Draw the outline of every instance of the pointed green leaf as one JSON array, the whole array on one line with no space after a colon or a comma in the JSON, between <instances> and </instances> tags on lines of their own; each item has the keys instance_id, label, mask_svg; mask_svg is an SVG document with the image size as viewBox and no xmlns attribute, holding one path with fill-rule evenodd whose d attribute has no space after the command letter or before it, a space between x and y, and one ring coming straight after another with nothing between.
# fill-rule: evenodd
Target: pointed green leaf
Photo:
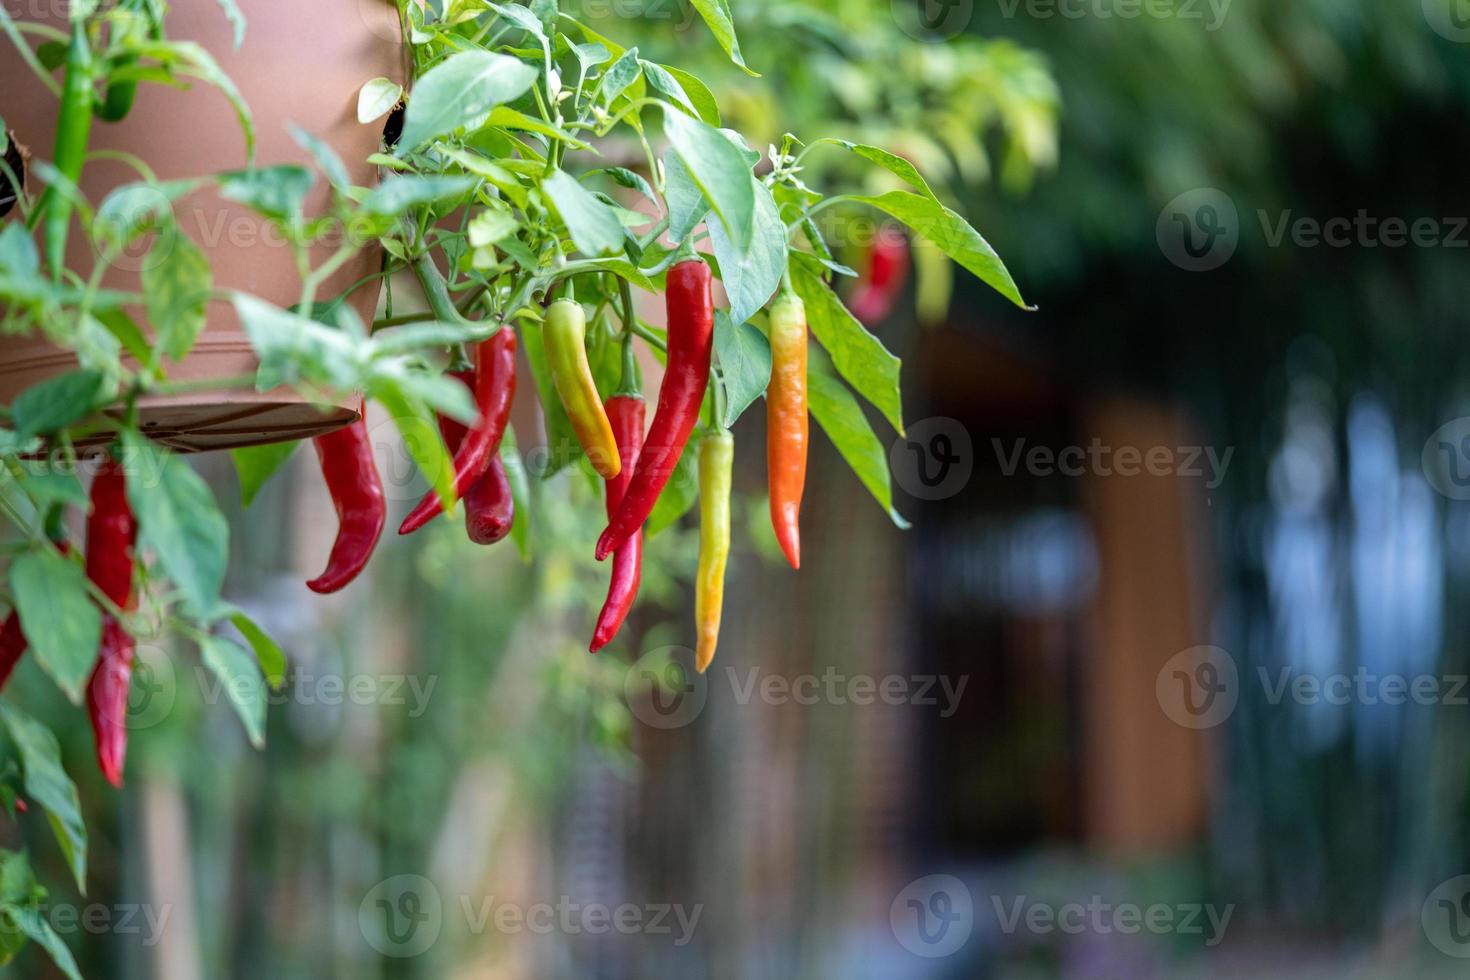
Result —
<instances>
[{"instance_id":1,"label":"pointed green leaf","mask_svg":"<svg viewBox=\"0 0 1470 980\"><path fill-rule=\"evenodd\" d=\"M511 56L484 51L464 51L450 57L419 79L409 100L397 152L401 156L414 150L431 140L463 126L476 126L494 106L516 99L527 91L539 74L537 69Z\"/></svg>"},{"instance_id":2,"label":"pointed green leaf","mask_svg":"<svg viewBox=\"0 0 1470 980\"><path fill-rule=\"evenodd\" d=\"M568 229L579 253L595 256L615 253L620 249L624 238L623 227L615 212L571 176L557 169L541 185Z\"/></svg>"},{"instance_id":3,"label":"pointed green leaf","mask_svg":"<svg viewBox=\"0 0 1470 980\"><path fill-rule=\"evenodd\" d=\"M77 564L49 546L22 555L11 565L10 582L22 629L38 662L73 703L80 703L85 686L94 666L101 635L101 615L88 594L85 575Z\"/></svg>"},{"instance_id":4,"label":"pointed green leaf","mask_svg":"<svg viewBox=\"0 0 1470 980\"><path fill-rule=\"evenodd\" d=\"M741 249L748 247L752 233L755 196L751 179L751 165L744 150L719 131L696 119L668 107L664 112L664 132L695 182L724 224L733 242Z\"/></svg>"},{"instance_id":5,"label":"pointed green leaf","mask_svg":"<svg viewBox=\"0 0 1470 980\"><path fill-rule=\"evenodd\" d=\"M76 788L62 768L59 745L55 736L48 728L13 705L0 704L0 718L20 754L26 795L45 809L59 844L80 890L84 892L88 849L86 828L82 818Z\"/></svg>"},{"instance_id":6,"label":"pointed green leaf","mask_svg":"<svg viewBox=\"0 0 1470 980\"><path fill-rule=\"evenodd\" d=\"M300 444L299 440L281 442L235 449L230 452L240 485L242 508L248 508L266 483L294 453Z\"/></svg>"},{"instance_id":7,"label":"pointed green leaf","mask_svg":"<svg viewBox=\"0 0 1470 980\"><path fill-rule=\"evenodd\" d=\"M248 616L242 612L235 612L230 618L233 625L240 631L252 648L260 667L272 689L279 690L284 683L287 666L287 659L279 644Z\"/></svg>"},{"instance_id":8,"label":"pointed green leaf","mask_svg":"<svg viewBox=\"0 0 1470 980\"><path fill-rule=\"evenodd\" d=\"M769 189L750 176L755 202L753 232L747 247L740 248L726 232L724 226L717 222L709 224L710 239L719 265L720 274L729 302L731 319L743 323L760 310L776 291L787 266L787 231Z\"/></svg>"},{"instance_id":9,"label":"pointed green leaf","mask_svg":"<svg viewBox=\"0 0 1470 980\"><path fill-rule=\"evenodd\" d=\"M12 423L17 434L23 440L38 435L56 431L89 415L108 399L106 379L99 373L91 371L72 371L32 386L16 397L11 407Z\"/></svg>"},{"instance_id":10,"label":"pointed green leaf","mask_svg":"<svg viewBox=\"0 0 1470 980\"><path fill-rule=\"evenodd\" d=\"M210 298L212 286L212 273L209 261L201 249L171 221L161 229L152 246L141 276L147 311L164 352L175 360L182 360L192 348L205 324L206 305Z\"/></svg>"},{"instance_id":11,"label":"pointed green leaf","mask_svg":"<svg viewBox=\"0 0 1470 980\"><path fill-rule=\"evenodd\" d=\"M765 391L769 383L772 369L772 357L769 343L764 335L748 323L734 321L725 310L715 310L714 343L725 393L725 411L722 423L727 429Z\"/></svg>"},{"instance_id":12,"label":"pointed green leaf","mask_svg":"<svg viewBox=\"0 0 1470 980\"><path fill-rule=\"evenodd\" d=\"M817 345L809 345L808 399L811 414L859 479L901 529L910 525L894 508L887 452L869 424L858 401L842 382L826 354Z\"/></svg>"},{"instance_id":13,"label":"pointed green leaf","mask_svg":"<svg viewBox=\"0 0 1470 980\"><path fill-rule=\"evenodd\" d=\"M258 749L264 746L267 701L264 678L255 657L235 643L222 637L209 635L200 640L203 663L217 677L245 727L250 742Z\"/></svg>"},{"instance_id":14,"label":"pointed green leaf","mask_svg":"<svg viewBox=\"0 0 1470 980\"><path fill-rule=\"evenodd\" d=\"M692 0L692 4L705 21L717 42L733 63L752 76L759 76L746 65L741 53L731 11L727 0Z\"/></svg>"}]
</instances>

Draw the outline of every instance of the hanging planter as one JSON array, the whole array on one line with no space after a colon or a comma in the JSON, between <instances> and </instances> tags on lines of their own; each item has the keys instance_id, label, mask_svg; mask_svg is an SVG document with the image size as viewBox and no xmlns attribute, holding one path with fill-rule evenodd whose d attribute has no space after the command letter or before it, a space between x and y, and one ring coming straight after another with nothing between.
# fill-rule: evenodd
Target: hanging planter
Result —
<instances>
[{"instance_id":1,"label":"hanging planter","mask_svg":"<svg viewBox=\"0 0 1470 980\"><path fill-rule=\"evenodd\" d=\"M378 147L381 131L356 121L356 99L364 78L403 79L406 71L394 5L360 0L313 0L307 16L298 4L253 4L240 45L216 0L176 0L166 18L169 37L195 42L212 54L252 112L257 166L311 162L310 156L291 135L293 125L328 144L341 158L354 185L375 185L377 168L365 161ZM247 388L209 389L208 381L253 374L259 364L229 302L212 301L198 341L183 360L165 365L171 380L188 383L189 393L146 396L138 401L139 422L146 434L178 451L197 452L309 437L343 426L357 417L358 398L346 396L321 406L284 387L262 393ZM80 190L94 208L118 187L140 179L129 157L140 160L163 181L193 179L246 166L247 140L229 98L215 85L196 83L185 90L157 84L138 86L135 103L120 122L95 121ZM296 302L302 282L293 252L269 221L250 208L222 197L217 185L209 182L174 204L179 230L205 253L216 290L242 290L283 308ZM20 58L0 59L0 113L12 135L11 161L51 158L57 125L57 100ZM76 368L76 355L35 335L0 335L0 404L8 404L29 386ZM359 283L347 299L363 320L370 323L378 297L381 248L374 243L358 252L321 285L333 297ZM145 269L164 258L149 235L110 262L100 284L107 289L143 293ZM87 270L100 258L74 218L67 243L67 266ZM331 190L320 183L306 200L307 217L325 210ZM19 176L32 197L45 185L39 174L22 166ZM330 258L338 243L329 241L311 246L313 267ZM65 31L68 15L59 8L33 20ZM0 224L22 221L19 208L11 208ZM141 310L132 310L134 321L148 323ZM91 438L102 444L112 437L101 432Z\"/></svg>"}]
</instances>

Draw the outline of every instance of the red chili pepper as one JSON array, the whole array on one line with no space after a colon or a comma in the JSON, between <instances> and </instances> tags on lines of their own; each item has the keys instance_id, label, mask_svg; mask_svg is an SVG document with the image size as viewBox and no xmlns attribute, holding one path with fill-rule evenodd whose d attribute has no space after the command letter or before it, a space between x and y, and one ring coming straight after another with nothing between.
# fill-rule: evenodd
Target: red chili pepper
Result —
<instances>
[{"instance_id":1,"label":"red chili pepper","mask_svg":"<svg viewBox=\"0 0 1470 980\"><path fill-rule=\"evenodd\" d=\"M642 532L641 525L614 552L609 591L597 621L589 650L595 653L609 642L618 632L635 600L641 579ZM606 482L606 508L609 519L613 518L624 498L642 448L644 437L645 403L642 396L618 394L607 400L605 408L614 433L622 464L620 475Z\"/></svg>"},{"instance_id":2,"label":"red chili pepper","mask_svg":"<svg viewBox=\"0 0 1470 980\"><path fill-rule=\"evenodd\" d=\"M7 684L10 677L27 650L29 645L21 626L18 611L12 609L0 630L0 691ZM71 547L66 540L57 540L53 542L62 555L68 555Z\"/></svg>"},{"instance_id":3,"label":"red chili pepper","mask_svg":"<svg viewBox=\"0 0 1470 980\"><path fill-rule=\"evenodd\" d=\"M867 273L863 282L855 292L849 305L852 313L861 321L869 325L882 321L892 310L906 283L909 269L909 245L903 234L895 229L882 229L869 249Z\"/></svg>"},{"instance_id":4,"label":"red chili pepper","mask_svg":"<svg viewBox=\"0 0 1470 980\"><path fill-rule=\"evenodd\" d=\"M489 466L471 488L465 499L465 521L467 535L475 544L488 545L498 542L510 533L514 519L514 502L512 492L504 466L497 452L491 459Z\"/></svg>"},{"instance_id":5,"label":"red chili pepper","mask_svg":"<svg viewBox=\"0 0 1470 980\"><path fill-rule=\"evenodd\" d=\"M338 591L354 580L367 564L385 526L387 510L382 480L376 466L363 408L357 420L350 425L314 439L313 443L339 519L339 529L325 572L305 584L313 591L324 594Z\"/></svg>"},{"instance_id":6,"label":"red chili pepper","mask_svg":"<svg viewBox=\"0 0 1470 980\"><path fill-rule=\"evenodd\" d=\"M124 611L133 608L132 585L136 524L127 500L125 476L122 467L110 457L105 460L92 484L91 509L87 524L86 568L88 575L108 599ZM99 660L88 685L88 709L94 729L99 765L105 777L115 786L121 788L127 741L126 713L134 653L134 639L114 616L104 611Z\"/></svg>"},{"instance_id":7,"label":"red chili pepper","mask_svg":"<svg viewBox=\"0 0 1470 980\"><path fill-rule=\"evenodd\" d=\"M678 262L668 270L666 295L667 323L667 366L659 394L655 415L633 476L621 504L597 542L596 557L599 561L622 546L645 522L677 465L698 417L709 378L713 333L713 311L710 268L699 258Z\"/></svg>"},{"instance_id":8,"label":"red chili pepper","mask_svg":"<svg viewBox=\"0 0 1470 980\"><path fill-rule=\"evenodd\" d=\"M511 329L504 327L493 336L477 345L475 357L474 392L479 418L474 427L468 430L454 455L455 474L453 483L454 497L462 499L488 467L497 450L508 421L516 384L515 373L516 337ZM415 532L441 513L444 506L438 495L431 490L404 520L397 532L401 535Z\"/></svg>"}]
</instances>

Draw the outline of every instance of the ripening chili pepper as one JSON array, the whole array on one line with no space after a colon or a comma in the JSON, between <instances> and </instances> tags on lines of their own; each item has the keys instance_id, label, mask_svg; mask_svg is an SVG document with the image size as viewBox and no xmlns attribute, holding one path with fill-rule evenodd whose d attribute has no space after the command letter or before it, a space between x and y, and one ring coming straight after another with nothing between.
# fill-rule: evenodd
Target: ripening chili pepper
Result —
<instances>
[{"instance_id":1,"label":"ripening chili pepper","mask_svg":"<svg viewBox=\"0 0 1470 980\"><path fill-rule=\"evenodd\" d=\"M696 620L698 635L695 661L697 670L702 673L708 668L716 652L721 621L726 567L730 548L731 526L730 502L734 448L732 435L726 429L707 434L699 443L700 540L696 578Z\"/></svg>"},{"instance_id":2,"label":"ripening chili pepper","mask_svg":"<svg viewBox=\"0 0 1470 980\"><path fill-rule=\"evenodd\" d=\"M495 334L475 347L474 395L479 419L466 433L454 454L453 492L456 499L463 498L488 467L497 450L507 424L516 386L515 369L516 340L514 331L504 326ZM432 489L404 520L397 531L401 535L413 533L443 512L443 503Z\"/></svg>"},{"instance_id":3,"label":"ripening chili pepper","mask_svg":"<svg viewBox=\"0 0 1470 980\"><path fill-rule=\"evenodd\" d=\"M513 495L504 465L497 452L491 459L490 464L471 488L465 499L465 523L467 536L475 543L483 545L495 544L510 533L515 516Z\"/></svg>"},{"instance_id":4,"label":"ripening chili pepper","mask_svg":"<svg viewBox=\"0 0 1470 980\"><path fill-rule=\"evenodd\" d=\"M807 372L808 348L806 316L803 302L794 292L782 292L771 305L769 316L769 335L772 357L772 370L767 395L767 434L768 482L771 516L777 539L792 568L800 566L799 517L806 475L809 428L807 400Z\"/></svg>"},{"instance_id":5,"label":"ripening chili pepper","mask_svg":"<svg viewBox=\"0 0 1470 980\"><path fill-rule=\"evenodd\" d=\"M74 186L80 180L89 142L95 101L93 57L86 31L86 20L73 15L52 162L57 172ZM46 256L54 278L59 280L65 267L65 246L73 210L72 197L53 186L48 186L33 214L44 214L44 236Z\"/></svg>"},{"instance_id":6,"label":"ripening chili pepper","mask_svg":"<svg viewBox=\"0 0 1470 980\"><path fill-rule=\"evenodd\" d=\"M29 643L23 632L17 610L12 609L0 630L0 689L4 688L10 677L27 650ZM69 542L53 537L53 542L60 553L66 556L70 551Z\"/></svg>"},{"instance_id":7,"label":"ripening chili pepper","mask_svg":"<svg viewBox=\"0 0 1470 980\"><path fill-rule=\"evenodd\" d=\"M641 526L614 551L608 595L597 620L589 650L595 653L609 642L620 629L634 602L640 584L643 536ZM624 497L642 447L644 437L645 401L635 392L628 394L620 393L607 400L606 408L621 454L622 469L619 475L606 483L606 512L611 520Z\"/></svg>"},{"instance_id":8,"label":"ripening chili pepper","mask_svg":"<svg viewBox=\"0 0 1470 980\"><path fill-rule=\"evenodd\" d=\"M126 483L122 467L108 456L94 479L91 492L91 512L87 521L86 566L88 576L119 609L127 610L133 607L132 583L136 526L126 495ZM99 765L108 782L121 787L127 740L126 714L134 653L134 639L110 612L104 611L99 660L87 687L88 708L94 731Z\"/></svg>"},{"instance_id":9,"label":"ripening chili pepper","mask_svg":"<svg viewBox=\"0 0 1470 980\"><path fill-rule=\"evenodd\" d=\"M573 300L557 300L548 307L542 328L548 368L558 394L578 441L596 472L606 480L617 477L621 464L617 444L593 379L585 348L586 326L585 311Z\"/></svg>"},{"instance_id":10,"label":"ripening chili pepper","mask_svg":"<svg viewBox=\"0 0 1470 980\"><path fill-rule=\"evenodd\" d=\"M375 462L363 407L357 420L347 426L312 440L339 520L339 529L324 573L305 584L312 591L323 594L336 592L352 582L365 567L379 540L386 522L387 508L382 481Z\"/></svg>"},{"instance_id":11,"label":"ripening chili pepper","mask_svg":"<svg viewBox=\"0 0 1470 980\"><path fill-rule=\"evenodd\" d=\"M713 336L713 310L710 269L700 258L678 262L668 270L666 295L667 323L667 364L652 424L622 502L596 545L596 558L603 561L645 523L672 474L698 418L709 378Z\"/></svg>"},{"instance_id":12,"label":"ripening chili pepper","mask_svg":"<svg viewBox=\"0 0 1470 980\"><path fill-rule=\"evenodd\" d=\"M879 232L869 250L867 272L862 284L855 292L849 305L852 313L865 324L875 324L886 318L892 310L907 281L909 269L909 245L903 234L895 229L886 229Z\"/></svg>"}]
</instances>

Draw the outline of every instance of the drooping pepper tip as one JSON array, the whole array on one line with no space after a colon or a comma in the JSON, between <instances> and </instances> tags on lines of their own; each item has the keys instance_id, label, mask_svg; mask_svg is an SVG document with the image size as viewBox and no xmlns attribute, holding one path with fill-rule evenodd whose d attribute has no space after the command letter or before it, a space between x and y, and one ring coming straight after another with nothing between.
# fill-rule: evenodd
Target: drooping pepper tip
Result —
<instances>
[{"instance_id":1,"label":"drooping pepper tip","mask_svg":"<svg viewBox=\"0 0 1470 980\"><path fill-rule=\"evenodd\" d=\"M605 560L616 548L616 543L612 539L611 529L609 528L602 533L598 540L595 551L595 559L600 562Z\"/></svg>"}]
</instances>

